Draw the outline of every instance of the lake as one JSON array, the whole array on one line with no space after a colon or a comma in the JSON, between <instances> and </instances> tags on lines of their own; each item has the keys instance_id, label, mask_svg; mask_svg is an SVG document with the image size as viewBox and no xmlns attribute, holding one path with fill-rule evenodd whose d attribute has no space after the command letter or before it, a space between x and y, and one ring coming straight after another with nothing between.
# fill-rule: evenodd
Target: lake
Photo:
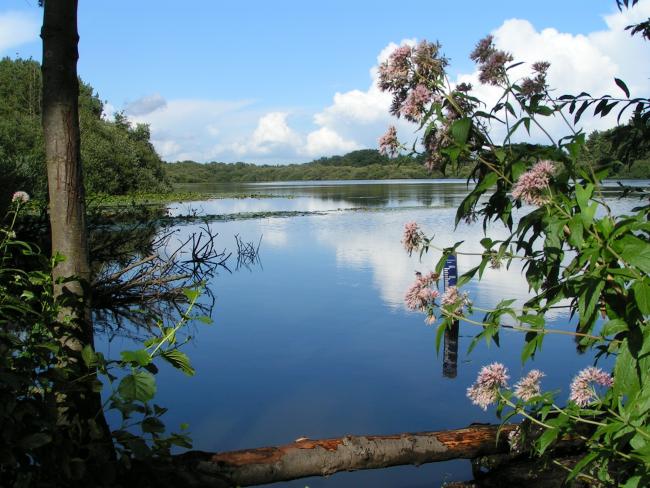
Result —
<instances>
[{"instance_id":1,"label":"lake","mask_svg":"<svg viewBox=\"0 0 650 488\"><path fill-rule=\"evenodd\" d=\"M478 328L461 324L456 378L443 377L442 353L435 353L435 327L425 325L423 315L408 311L403 304L404 293L414 278L414 272L431 270L438 256L435 252L420 260L405 253L400 242L404 223L415 220L441 247L465 239L465 251L480 252L481 223L454 227L455 207L467 192L464 180L408 180L373 182L308 182L210 186L212 192L263 194L274 198L230 198L170 205L171 214L230 214L240 212L269 212L266 218L211 223L222 247L235 249L235 233L247 241L261 241L260 264L228 273L222 270L208 285L216 297L212 326L194 325L194 339L185 349L198 373L192 379L165 367L160 371L157 403L169 408L165 421L170 429L188 421L196 450L218 451L284 444L303 436L314 439L356 434L381 434L461 428L473 422L497 422L492 409L485 412L470 403L465 394L481 366L494 361L504 362L510 370L511 383L533 367L544 371L543 389L560 391L559 399L567 398L572 375L593 362L592 354L578 354L572 337L549 335L534 361L521 366L522 333L503 330L500 348L482 343L469 356L466 349ZM327 478L310 478L285 484L297 487L413 487L438 486L445 481L471 479L470 461L460 460L421 466L337 474ZM528 288L515 263L510 269L487 270L482 281L465 287L476 306L488 308L504 298L526 299ZM615 200L612 185L611 203L619 213L634 206L635 200ZM548 326L572 329L567 317L558 312ZM476 257L458 256L460 273L477 264ZM272 212L301 211L308 215L279 218ZM123 345L117 340L103 346L116 355ZM494 239L506 234L497 224L487 232ZM180 226L181 235L196 232L199 225Z\"/></svg>"}]
</instances>

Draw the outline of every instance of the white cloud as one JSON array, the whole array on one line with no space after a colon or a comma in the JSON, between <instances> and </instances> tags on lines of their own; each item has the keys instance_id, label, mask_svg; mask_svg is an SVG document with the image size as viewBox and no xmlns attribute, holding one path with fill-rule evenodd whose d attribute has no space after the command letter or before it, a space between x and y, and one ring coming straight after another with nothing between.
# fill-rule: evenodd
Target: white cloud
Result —
<instances>
[{"instance_id":1,"label":"white cloud","mask_svg":"<svg viewBox=\"0 0 650 488\"><path fill-rule=\"evenodd\" d=\"M125 107L125 111L128 115L139 116L149 114L159 109L164 108L167 104L166 100L158 93L151 95L142 97L132 102L128 103Z\"/></svg>"},{"instance_id":2,"label":"white cloud","mask_svg":"<svg viewBox=\"0 0 650 488\"><path fill-rule=\"evenodd\" d=\"M361 148L355 141L346 140L335 131L327 127L321 127L320 129L310 132L307 137L307 143L303 150L305 154L315 157L322 156L329 156L338 154L342 154Z\"/></svg>"},{"instance_id":3,"label":"white cloud","mask_svg":"<svg viewBox=\"0 0 650 488\"><path fill-rule=\"evenodd\" d=\"M0 54L5 53L11 49L26 43L36 41L39 36L40 23L38 19L37 15L31 15L21 12L8 11L0 13Z\"/></svg>"},{"instance_id":4,"label":"white cloud","mask_svg":"<svg viewBox=\"0 0 650 488\"><path fill-rule=\"evenodd\" d=\"M510 71L515 80L530 75L530 65L537 61L549 61L551 66L548 72L548 82L555 94L578 94L585 91L595 96L607 94L621 96L622 92L614 83L615 77L625 80L633 96L648 96L650 92L650 65L641 61L648 58L648 44L638 36L632 38L625 27L650 16L650 0L640 2L636 7L603 17L608 29L583 35L563 33L553 28L547 28L539 31L527 20L509 19L493 32L496 47L512 53L515 61L526 63ZM478 71L468 74L459 75L456 82L470 82L474 87L473 94L487 103L488 108L494 105L501 93L498 88L478 84ZM588 110L578 124L588 133L597 129L609 128L616 124L616 110L606 118L592 117ZM556 138L566 135L569 129L560 117L545 120L545 128ZM537 131L532 134L535 140L544 140L541 132ZM497 139L505 135L505 130L498 128L495 132ZM521 130L520 137L524 137L525 131Z\"/></svg>"},{"instance_id":5,"label":"white cloud","mask_svg":"<svg viewBox=\"0 0 650 488\"><path fill-rule=\"evenodd\" d=\"M250 101L233 101L186 99L168 100L150 113L128 116L133 123L145 123L150 124L154 146L164 159L168 161L191 159L197 161L216 160L219 156L220 148L231 139L240 136L247 124L247 118L242 116L242 111L251 105Z\"/></svg>"},{"instance_id":6,"label":"white cloud","mask_svg":"<svg viewBox=\"0 0 650 488\"><path fill-rule=\"evenodd\" d=\"M101 116L103 119L108 120L113 120L116 109L113 105L107 102L106 101L103 105L103 110Z\"/></svg>"},{"instance_id":7,"label":"white cloud","mask_svg":"<svg viewBox=\"0 0 650 488\"><path fill-rule=\"evenodd\" d=\"M374 66L370 68L369 85L366 90L357 88L335 93L330 104L312 115L310 126L300 120L301 109L261 111L249 101L189 100L171 100L165 105L157 106L163 99L161 95L152 95L130 104L134 122L150 122L155 146L166 160L191 159L199 161L299 162L328 155L340 154L356 149L377 147L378 139L390 124L396 125L401 139L406 142L415 138L415 125L389 115L391 97L377 88L378 65L399 45L391 42L381 50ZM540 60L550 61L549 82L557 94L587 92L597 95L606 94L621 95L613 80L614 76L625 80L634 96L648 96L650 92L650 63L641 62L648 57L648 45L638 37L631 37L624 27L650 17L650 0L641 0L634 8L604 16L604 28L596 32L581 34L564 33L552 28L538 29L527 20L519 19L506 20L493 31L497 47L512 52L516 60L527 63L513 70L515 78L527 77L530 64ZM479 85L477 71L458 75L455 82L472 82L476 95L488 103L497 101L499 90L494 87ZM604 119L584 116L580 124L587 132L614 126L616 113ZM547 121L549 130L555 138L567 133L567 129L560 117ZM404 39L399 44L415 44L415 39ZM532 134L533 140L542 141L540 132ZM498 139L505 131L497 128L494 135ZM145 108L156 108L150 113L144 113ZM522 128L521 137L527 137Z\"/></svg>"},{"instance_id":8,"label":"white cloud","mask_svg":"<svg viewBox=\"0 0 650 488\"><path fill-rule=\"evenodd\" d=\"M271 112L261 117L256 128L251 137L244 142L235 143L233 146L234 151L241 155L268 155L277 150L294 151L301 145L301 138L296 132L289 127L286 120L288 115L286 112Z\"/></svg>"}]
</instances>

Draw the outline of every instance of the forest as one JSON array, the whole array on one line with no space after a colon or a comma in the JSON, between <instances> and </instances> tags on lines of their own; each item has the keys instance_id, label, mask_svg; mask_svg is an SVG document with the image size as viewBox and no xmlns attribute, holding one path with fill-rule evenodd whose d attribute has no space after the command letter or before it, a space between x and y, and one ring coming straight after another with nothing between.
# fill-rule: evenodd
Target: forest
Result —
<instances>
[{"instance_id":1,"label":"forest","mask_svg":"<svg viewBox=\"0 0 650 488\"><path fill-rule=\"evenodd\" d=\"M101 116L105 106L90 84L79 81L79 119L81 135L81 153L86 189L89 194L100 193L118 195L139 192L164 192L170 188L165 177L164 164L151 144L149 127L144 124L132 125L123 114L117 113L112 121ZM41 96L42 88L41 64L31 59L17 59L3 58L0 62L0 172L3 177L3 187L0 196L0 209L6 208L13 192L22 190L37 198L44 199L46 190L45 151L41 122L42 110Z\"/></svg>"}]
</instances>

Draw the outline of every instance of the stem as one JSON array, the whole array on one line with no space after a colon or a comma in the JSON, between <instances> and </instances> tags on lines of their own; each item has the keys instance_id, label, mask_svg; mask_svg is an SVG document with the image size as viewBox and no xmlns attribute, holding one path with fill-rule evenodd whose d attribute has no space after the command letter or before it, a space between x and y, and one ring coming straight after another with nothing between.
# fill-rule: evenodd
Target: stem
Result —
<instances>
[{"instance_id":1,"label":"stem","mask_svg":"<svg viewBox=\"0 0 650 488\"><path fill-rule=\"evenodd\" d=\"M567 331L558 329L533 329L528 327L500 324L488 324L470 319L462 315L447 311L442 308L441 309L442 314L449 317L469 323L469 324L479 326L484 328L490 325L495 325L501 328L505 328L525 332L533 332L544 335L551 334L556 334L583 337L601 341L605 341L605 338L584 333ZM613 343L616 340L612 340Z\"/></svg>"}]
</instances>

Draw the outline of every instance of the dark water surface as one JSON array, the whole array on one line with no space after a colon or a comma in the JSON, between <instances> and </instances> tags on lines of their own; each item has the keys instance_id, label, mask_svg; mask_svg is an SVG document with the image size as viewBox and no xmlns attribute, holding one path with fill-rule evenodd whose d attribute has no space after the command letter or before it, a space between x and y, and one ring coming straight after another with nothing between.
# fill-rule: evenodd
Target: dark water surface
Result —
<instances>
[{"instance_id":1,"label":"dark water surface","mask_svg":"<svg viewBox=\"0 0 650 488\"><path fill-rule=\"evenodd\" d=\"M211 228L219 233L222 247L234 247L233 234L255 242L262 236L261 265L231 273L223 272L208 284L217 297L212 326L196 325L195 338L185 349L198 373L192 379L163 367L156 402L169 408L165 421L171 429L188 421L196 450L217 451L282 444L304 436L315 439L355 434L387 434L466 427L473 422L496 422L493 409L485 412L471 404L464 394L482 365L499 360L507 365L513 382L533 367L544 371L543 388L560 391L559 400L568 396L568 383L578 370L592 363L592 354L578 354L572 337L550 335L534 361L521 365L522 334L503 330L500 348L480 344L469 356L466 352L471 338L479 331L471 325L461 325L456 379L442 377L442 355L435 351L435 327L425 325L422 314L406 311L402 299L417 270L428 271L438 255L434 252L422 260L406 255L400 244L403 224L415 220L441 246L465 239L464 251L480 251L481 225L461 225L454 231L455 208L467 191L464 181L437 181L280 183L211 187L211 191L275 194L278 198L212 200L170 206L172 213L201 212L208 214L256 211L300 210L325 212L317 215L212 223ZM461 461L351 473L294 481L285 486L406 487L438 486L444 481L471 479L470 461ZM488 308L505 298L525 299L528 289L517 265L508 269L486 271L483 281L466 287L476 306ZM475 265L478 258L458 256L460 273ZM567 317L558 312L549 325L571 329ZM632 207L639 200L611 200L618 212ZM501 227L495 226L487 231L493 239L506 235ZM181 226L181 234L197 231L198 225ZM123 345L116 340L109 347L115 355Z\"/></svg>"}]
</instances>

